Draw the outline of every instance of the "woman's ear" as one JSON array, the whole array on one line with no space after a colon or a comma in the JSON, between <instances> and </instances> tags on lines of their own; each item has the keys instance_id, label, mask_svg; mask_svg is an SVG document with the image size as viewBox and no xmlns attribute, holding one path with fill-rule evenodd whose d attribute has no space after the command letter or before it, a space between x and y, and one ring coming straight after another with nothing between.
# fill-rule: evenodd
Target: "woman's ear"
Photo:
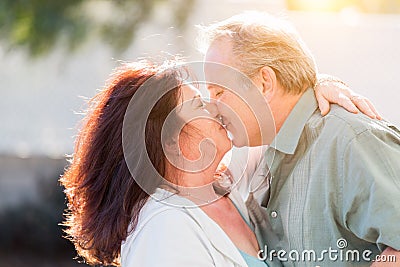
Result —
<instances>
[{"instance_id":1,"label":"woman's ear","mask_svg":"<svg viewBox=\"0 0 400 267\"><path fill-rule=\"evenodd\" d=\"M260 69L259 74L261 78L262 90L263 95L265 96L267 100L270 100L273 96L276 91L277 87L277 78L274 70L267 66L265 66Z\"/></svg>"},{"instance_id":2,"label":"woman's ear","mask_svg":"<svg viewBox=\"0 0 400 267\"><path fill-rule=\"evenodd\" d=\"M175 138L172 138L164 143L164 147L166 155L171 156L180 156L181 154L180 148L178 142Z\"/></svg>"}]
</instances>

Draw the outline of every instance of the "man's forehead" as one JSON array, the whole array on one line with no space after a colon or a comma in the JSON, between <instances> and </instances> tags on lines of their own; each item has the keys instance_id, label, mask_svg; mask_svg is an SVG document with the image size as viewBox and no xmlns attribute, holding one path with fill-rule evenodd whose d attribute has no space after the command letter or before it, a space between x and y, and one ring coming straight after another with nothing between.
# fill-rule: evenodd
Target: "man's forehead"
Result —
<instances>
[{"instance_id":1,"label":"man's forehead","mask_svg":"<svg viewBox=\"0 0 400 267\"><path fill-rule=\"evenodd\" d=\"M232 42L226 39L219 39L217 40L213 41L210 45L205 55L205 61L214 62L224 64L229 64L232 58Z\"/></svg>"},{"instance_id":2,"label":"man's forehead","mask_svg":"<svg viewBox=\"0 0 400 267\"><path fill-rule=\"evenodd\" d=\"M204 70L205 74L206 84L209 90L212 89L218 89L222 88L229 89L235 91L239 89L238 87L242 87L243 81L247 77L237 69L231 66L223 64L219 64L212 62L205 62Z\"/></svg>"},{"instance_id":3,"label":"man's forehead","mask_svg":"<svg viewBox=\"0 0 400 267\"><path fill-rule=\"evenodd\" d=\"M207 83L206 86L209 91L222 90L220 89L224 90L228 89L218 84L211 83Z\"/></svg>"}]
</instances>

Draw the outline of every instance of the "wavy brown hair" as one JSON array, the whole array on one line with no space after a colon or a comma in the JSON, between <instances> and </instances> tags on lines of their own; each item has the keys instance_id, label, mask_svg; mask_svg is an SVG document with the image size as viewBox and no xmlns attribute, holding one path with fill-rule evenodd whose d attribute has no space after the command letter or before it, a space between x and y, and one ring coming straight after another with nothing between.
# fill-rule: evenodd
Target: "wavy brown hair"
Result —
<instances>
[{"instance_id":1,"label":"wavy brown hair","mask_svg":"<svg viewBox=\"0 0 400 267\"><path fill-rule=\"evenodd\" d=\"M146 62L138 62L123 65L114 72L104 89L89 101L89 107L76 140L74 153L69 166L60 180L65 189L68 202L64 224L67 236L73 243L78 253L88 264L120 265L120 253L121 243L136 226L140 210L144 205L149 197L136 182L129 170L123 154L122 136L124 116L130 101L140 86L152 77L152 87L145 90L158 90L167 86L174 89L169 91L156 103L149 116L145 130L152 134L146 134L146 147L149 158L160 175L165 176L165 156L163 152L161 141L161 129L168 114L177 106L181 96L182 72L176 69L164 69L165 65L159 66ZM162 75L154 76L162 71Z\"/></svg>"}]
</instances>

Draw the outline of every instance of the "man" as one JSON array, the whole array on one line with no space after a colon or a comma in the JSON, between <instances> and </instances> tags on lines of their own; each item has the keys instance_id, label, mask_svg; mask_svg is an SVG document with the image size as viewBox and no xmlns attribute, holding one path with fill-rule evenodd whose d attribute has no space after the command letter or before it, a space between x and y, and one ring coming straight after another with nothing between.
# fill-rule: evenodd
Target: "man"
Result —
<instances>
[{"instance_id":1,"label":"man","mask_svg":"<svg viewBox=\"0 0 400 267\"><path fill-rule=\"evenodd\" d=\"M251 170L256 177L267 175L269 184L257 188L249 194L246 203L262 249L260 256L273 262L281 261L284 265L323 266L369 265L374 260L400 260L400 131L385 121L374 120L362 114L352 114L334 105L328 115L322 118L313 91L316 81L316 68L312 57L294 30L283 21L265 14L255 13L244 13L205 28L207 47L205 61L224 65L236 69L249 77L268 105L271 113L250 115L249 110L258 110L242 100L243 92L234 92L213 82L208 87L212 98L216 99L222 119L233 136L234 146L256 146L269 145L262 162L257 170ZM222 77L213 64L205 64L206 81L215 81ZM362 98L354 98L358 105L373 108L369 102ZM274 125L267 119L269 127L262 123L263 115L272 117ZM270 137L272 126L276 131L276 136ZM237 121L243 121L242 125L237 125ZM268 164L269 172L264 168ZM256 126L258 120L260 127Z\"/></svg>"}]
</instances>

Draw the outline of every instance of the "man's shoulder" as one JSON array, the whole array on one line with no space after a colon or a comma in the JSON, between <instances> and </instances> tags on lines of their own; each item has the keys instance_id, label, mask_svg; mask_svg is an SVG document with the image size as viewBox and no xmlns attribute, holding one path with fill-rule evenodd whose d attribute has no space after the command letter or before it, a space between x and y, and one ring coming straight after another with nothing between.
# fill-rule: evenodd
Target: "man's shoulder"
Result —
<instances>
[{"instance_id":1,"label":"man's shoulder","mask_svg":"<svg viewBox=\"0 0 400 267\"><path fill-rule=\"evenodd\" d=\"M369 130L373 129L374 120L370 118L363 114L359 113L356 114L349 112L343 108L336 105L332 105L331 110L326 116L326 123L332 123L339 127L343 130L347 130L356 135Z\"/></svg>"},{"instance_id":2,"label":"man's shoulder","mask_svg":"<svg viewBox=\"0 0 400 267\"><path fill-rule=\"evenodd\" d=\"M324 117L318 114L314 114L313 118L309 121L314 121L314 124L320 124L320 128L321 127L331 132L332 136L336 135L345 138L352 138L363 133L371 133L375 135L392 134L400 138L400 132L394 125L387 121L383 120L372 119L365 115L361 113L354 114L349 112L343 108L336 105L332 105L329 113Z\"/></svg>"}]
</instances>

